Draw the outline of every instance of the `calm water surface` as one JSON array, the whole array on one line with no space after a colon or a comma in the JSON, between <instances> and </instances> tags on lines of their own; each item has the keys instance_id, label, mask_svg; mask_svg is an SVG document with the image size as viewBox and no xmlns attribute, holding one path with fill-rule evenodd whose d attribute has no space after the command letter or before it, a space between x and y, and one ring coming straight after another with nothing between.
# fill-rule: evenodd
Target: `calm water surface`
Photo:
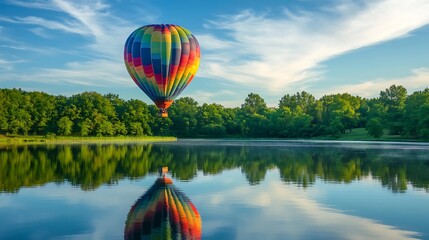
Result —
<instances>
[{"instance_id":1,"label":"calm water surface","mask_svg":"<svg viewBox=\"0 0 429 240\"><path fill-rule=\"evenodd\" d=\"M113 239L136 238L145 234L158 234L166 229L169 237L200 236L205 239L429 239L429 144L396 144L299 141L231 141L181 140L174 143L83 145L50 145L0 146L0 239ZM169 170L166 177L159 179L157 171L160 166L168 166Z\"/></svg>"}]
</instances>

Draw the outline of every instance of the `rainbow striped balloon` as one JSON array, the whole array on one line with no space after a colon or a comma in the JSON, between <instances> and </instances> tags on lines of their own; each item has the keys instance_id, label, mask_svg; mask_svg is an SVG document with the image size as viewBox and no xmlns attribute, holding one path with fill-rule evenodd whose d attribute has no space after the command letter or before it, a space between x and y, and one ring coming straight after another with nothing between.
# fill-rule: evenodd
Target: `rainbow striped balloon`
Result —
<instances>
[{"instance_id":1,"label":"rainbow striped balloon","mask_svg":"<svg viewBox=\"0 0 429 240\"><path fill-rule=\"evenodd\" d=\"M201 239L201 233L202 223L201 218L196 208L185 194L180 191L172 184L172 180L166 177L160 177L154 184L132 207L129 211L125 226L124 235L124 239L130 240L141 239Z\"/></svg>"},{"instance_id":2,"label":"rainbow striped balloon","mask_svg":"<svg viewBox=\"0 0 429 240\"><path fill-rule=\"evenodd\" d=\"M141 27L132 32L126 41L124 48L124 59L127 70L133 80L139 87L156 105L161 111L165 111L172 103L177 96L181 93L192 80L198 69L200 61L200 48L197 39L186 29L177 25L167 24L155 24Z\"/></svg>"}]
</instances>

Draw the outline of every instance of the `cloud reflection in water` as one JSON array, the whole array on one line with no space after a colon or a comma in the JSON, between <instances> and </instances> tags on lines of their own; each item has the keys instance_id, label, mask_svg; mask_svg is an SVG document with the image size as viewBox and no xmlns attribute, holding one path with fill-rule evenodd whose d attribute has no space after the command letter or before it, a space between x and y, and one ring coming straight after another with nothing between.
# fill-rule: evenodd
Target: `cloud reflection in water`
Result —
<instances>
[{"instance_id":1,"label":"cloud reflection in water","mask_svg":"<svg viewBox=\"0 0 429 240\"><path fill-rule=\"evenodd\" d=\"M215 239L225 236L235 239L353 239L414 239L422 236L416 232L403 230L391 225L385 224L369 218L355 216L350 213L344 212L325 205L314 200L310 191L304 191L294 185L286 185L276 181L267 181L259 185L250 187L238 185L219 191L215 194L194 196L194 201L199 204L201 214L211 215L210 219L205 218L203 239ZM268 175L272 176L274 171L270 171ZM325 193L318 192L315 194L320 195ZM225 221L217 221L222 218Z\"/></svg>"}]
</instances>

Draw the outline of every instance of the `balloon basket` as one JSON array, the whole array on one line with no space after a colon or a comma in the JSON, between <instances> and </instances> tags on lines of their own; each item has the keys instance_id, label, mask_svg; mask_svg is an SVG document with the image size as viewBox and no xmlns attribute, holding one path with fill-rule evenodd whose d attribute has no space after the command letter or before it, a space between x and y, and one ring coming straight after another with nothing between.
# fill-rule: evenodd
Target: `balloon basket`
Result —
<instances>
[{"instance_id":1,"label":"balloon basket","mask_svg":"<svg viewBox=\"0 0 429 240\"><path fill-rule=\"evenodd\" d=\"M168 111L167 113L166 109L161 109L160 108L159 113L158 115L163 118L167 118L168 116Z\"/></svg>"}]
</instances>

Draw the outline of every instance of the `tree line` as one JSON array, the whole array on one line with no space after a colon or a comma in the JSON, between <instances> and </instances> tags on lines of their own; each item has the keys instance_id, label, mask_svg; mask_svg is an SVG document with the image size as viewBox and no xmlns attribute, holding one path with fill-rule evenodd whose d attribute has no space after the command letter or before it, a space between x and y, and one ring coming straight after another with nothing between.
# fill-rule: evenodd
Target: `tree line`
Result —
<instances>
[{"instance_id":1,"label":"tree line","mask_svg":"<svg viewBox=\"0 0 429 240\"><path fill-rule=\"evenodd\" d=\"M302 91L292 95L286 94L280 99L277 107L268 107L264 99L256 93L250 93L240 107L230 108L214 103L201 105L191 97L178 98L169 109L169 118L157 117L158 111L155 105L149 105L137 99L124 100L114 93L102 95L96 92L84 92L68 97L60 95L56 96L41 92L29 92L18 89L0 89L0 134L83 136L148 136L152 135L186 137L257 137L292 138L308 138L322 136L337 137L355 128L366 128L371 136L380 138L386 129L389 134L407 136L417 139L429 139L429 88L409 94L403 86L393 85L381 92L378 97L368 99L346 93L326 95L318 99L308 92Z\"/></svg>"},{"instance_id":2,"label":"tree line","mask_svg":"<svg viewBox=\"0 0 429 240\"><path fill-rule=\"evenodd\" d=\"M329 182L349 183L370 176L378 181L393 192L405 192L410 185L418 189L429 191L429 160L423 153L416 150L409 151L399 150L367 149L363 151L347 150L330 146L326 147L309 148L304 151L299 147L280 148L276 146L223 146L147 144L114 144L94 145L6 145L0 146L0 192L17 192L22 187L37 186L52 182L59 183L68 182L85 190L95 189L104 184L114 184L125 178L140 178L150 174L156 174L160 166L168 166L169 172L173 178L183 180L191 180L200 172L205 175L215 175L230 169L240 169L249 184L256 185L263 181L268 171L274 169L278 169L281 180L286 183L291 183L304 188L311 187L318 179ZM408 161L412 159L417 161Z\"/></svg>"}]
</instances>

